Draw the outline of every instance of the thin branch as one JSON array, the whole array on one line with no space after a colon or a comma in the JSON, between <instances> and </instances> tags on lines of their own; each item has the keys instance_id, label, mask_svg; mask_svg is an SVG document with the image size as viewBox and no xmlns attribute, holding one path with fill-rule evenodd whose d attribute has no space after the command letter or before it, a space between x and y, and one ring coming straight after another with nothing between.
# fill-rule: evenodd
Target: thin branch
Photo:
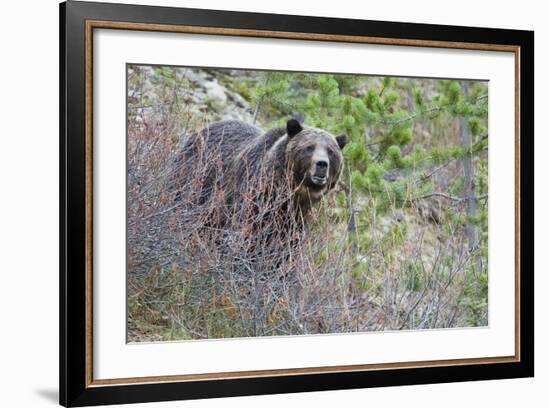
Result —
<instances>
[{"instance_id":1,"label":"thin branch","mask_svg":"<svg viewBox=\"0 0 550 408\"><path fill-rule=\"evenodd\" d=\"M474 199L478 201L480 200L484 200L488 199L488 194L479 195L479 196L462 197L458 197L452 196L448 194L439 192L435 192L427 194L424 195L411 198L410 201L425 199L433 197L439 197L447 199L451 201L458 202L466 201L467 200Z\"/></svg>"}]
</instances>

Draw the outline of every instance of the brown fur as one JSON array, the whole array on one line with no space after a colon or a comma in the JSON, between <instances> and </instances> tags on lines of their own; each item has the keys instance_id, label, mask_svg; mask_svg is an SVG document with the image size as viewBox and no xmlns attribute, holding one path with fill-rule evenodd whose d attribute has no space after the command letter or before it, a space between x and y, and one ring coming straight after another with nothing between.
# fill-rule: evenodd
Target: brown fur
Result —
<instances>
[{"instance_id":1,"label":"brown fur","mask_svg":"<svg viewBox=\"0 0 550 408\"><path fill-rule=\"evenodd\" d=\"M346 142L344 135L336 137L326 131L315 128L303 127L292 118L285 128L275 128L265 133L255 126L238 121L221 121L210 126L184 142L182 158L186 161L195 161L201 146L208 151L215 150L219 157L216 166L210 166L208 180L204 188L203 200L207 201L214 190L222 190L227 200L227 210L234 212L244 200L254 200L264 203L268 201L276 202L280 211L287 211L292 208L294 213L304 215L328 192L334 188L340 176L343 164L341 150ZM326 176L316 177L324 171L315 167L319 161L326 162ZM288 194L288 200L277 200L282 194ZM314 158L320 159L314 163Z\"/></svg>"}]
</instances>

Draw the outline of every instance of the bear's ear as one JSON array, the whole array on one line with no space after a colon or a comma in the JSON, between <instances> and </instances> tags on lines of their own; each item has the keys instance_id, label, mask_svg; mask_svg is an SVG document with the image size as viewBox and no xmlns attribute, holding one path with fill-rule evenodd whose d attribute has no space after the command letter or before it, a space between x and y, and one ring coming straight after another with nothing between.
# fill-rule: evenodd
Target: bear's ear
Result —
<instances>
[{"instance_id":1,"label":"bear's ear","mask_svg":"<svg viewBox=\"0 0 550 408\"><path fill-rule=\"evenodd\" d=\"M341 150L342 149L343 149L348 142L347 136L346 134L342 134L338 136L337 135L336 140Z\"/></svg>"},{"instance_id":2,"label":"bear's ear","mask_svg":"<svg viewBox=\"0 0 550 408\"><path fill-rule=\"evenodd\" d=\"M299 122L295 119L291 119L287 121L287 123L286 128L288 137L291 138L303 130L303 129Z\"/></svg>"}]
</instances>

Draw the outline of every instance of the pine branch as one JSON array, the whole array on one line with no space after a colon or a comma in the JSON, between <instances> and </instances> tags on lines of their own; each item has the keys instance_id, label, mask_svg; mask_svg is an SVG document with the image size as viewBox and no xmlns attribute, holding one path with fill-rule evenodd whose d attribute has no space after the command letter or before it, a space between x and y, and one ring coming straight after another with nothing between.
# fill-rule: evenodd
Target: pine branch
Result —
<instances>
[{"instance_id":1,"label":"pine branch","mask_svg":"<svg viewBox=\"0 0 550 408\"><path fill-rule=\"evenodd\" d=\"M411 121L417 117L421 117L427 114L442 111L446 106L439 106L434 106L425 110L420 111L416 112L405 118L400 119L395 121L386 121L382 119L377 122L393 127L397 125ZM474 104L484 99L488 98L488 94L487 94L476 97Z\"/></svg>"}]
</instances>

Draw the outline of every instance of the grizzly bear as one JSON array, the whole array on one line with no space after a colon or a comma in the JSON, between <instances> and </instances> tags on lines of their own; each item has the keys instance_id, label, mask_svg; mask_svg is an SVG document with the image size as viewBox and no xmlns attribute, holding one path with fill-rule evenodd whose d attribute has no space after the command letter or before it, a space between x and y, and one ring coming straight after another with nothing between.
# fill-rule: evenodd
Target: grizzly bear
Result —
<instances>
[{"instance_id":1,"label":"grizzly bear","mask_svg":"<svg viewBox=\"0 0 550 408\"><path fill-rule=\"evenodd\" d=\"M348 141L346 135L335 136L325 130L303 126L296 119L289 119L285 128L275 128L265 132L253 125L236 120L228 120L215 123L184 140L182 152L178 158L179 168L184 163L199 163L203 168L201 172L201 189L199 205L214 201L212 220L220 226L231 220L240 222L243 216L269 218L278 214L288 218L303 218L313 206L319 202L324 195L336 186L343 168L343 157L341 151ZM192 175L180 173L178 177L197 177L196 167Z\"/></svg>"}]
</instances>

